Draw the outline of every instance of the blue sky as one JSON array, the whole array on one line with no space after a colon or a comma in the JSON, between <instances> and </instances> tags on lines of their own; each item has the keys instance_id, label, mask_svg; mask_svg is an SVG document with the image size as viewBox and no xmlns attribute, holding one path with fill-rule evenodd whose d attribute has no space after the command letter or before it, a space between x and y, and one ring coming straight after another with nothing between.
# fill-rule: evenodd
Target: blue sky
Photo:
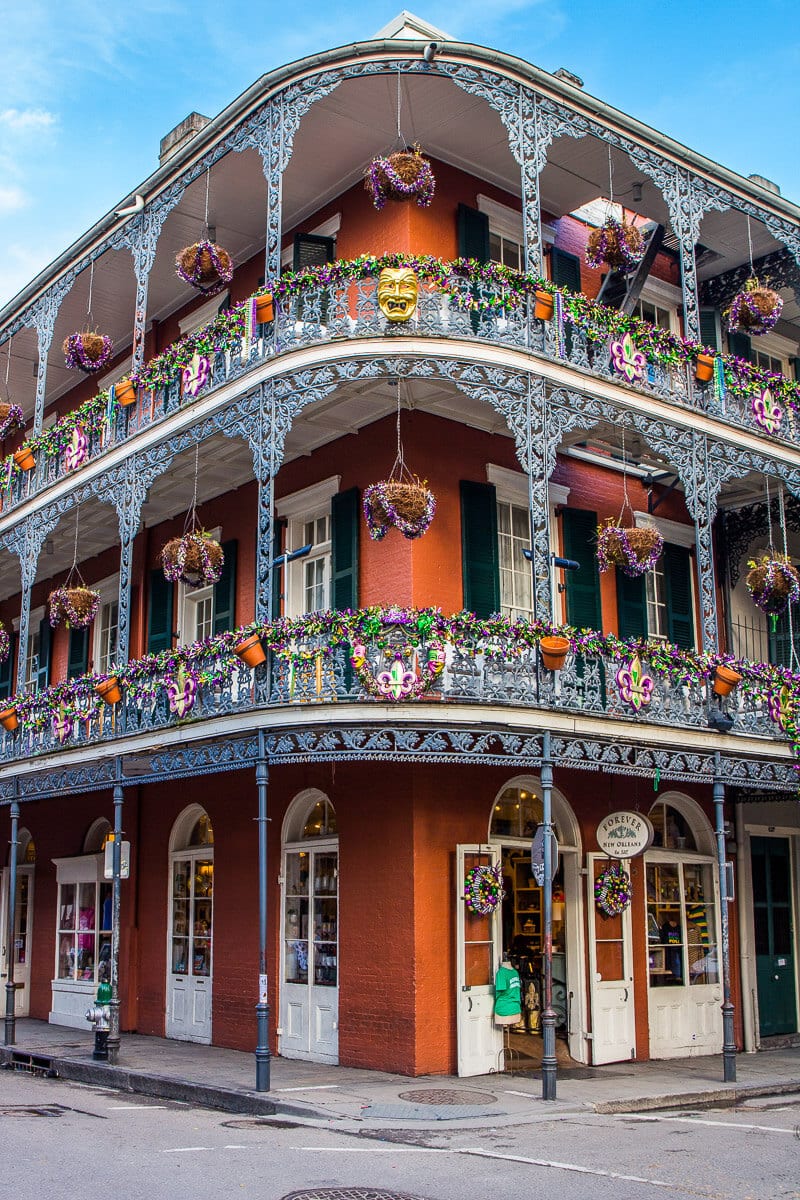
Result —
<instances>
[{"instance_id":1,"label":"blue sky","mask_svg":"<svg viewBox=\"0 0 800 1200\"><path fill-rule=\"evenodd\" d=\"M0 42L0 296L2 304L95 221L127 195L156 167L159 139L193 109L212 117L266 70L317 51L371 37L402 8L402 0L365 4L357 0L286 4L269 0L237 6L204 0L134 0L130 7L96 0L25 0L5 8ZM563 66L583 77L587 91L744 175L756 172L778 182L784 195L800 204L800 151L797 134L800 93L800 9L795 0L672 1L658 6L608 0L603 6L586 0L411 0L410 10L459 39L514 53L550 71Z\"/></svg>"}]
</instances>

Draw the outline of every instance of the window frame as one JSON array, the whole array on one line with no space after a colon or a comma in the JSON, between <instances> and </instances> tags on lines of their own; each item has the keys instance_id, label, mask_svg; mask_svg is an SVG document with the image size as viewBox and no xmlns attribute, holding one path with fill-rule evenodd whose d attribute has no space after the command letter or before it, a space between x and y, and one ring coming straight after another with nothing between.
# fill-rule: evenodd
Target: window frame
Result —
<instances>
[{"instance_id":1,"label":"window frame","mask_svg":"<svg viewBox=\"0 0 800 1200\"><path fill-rule=\"evenodd\" d=\"M340 491L341 475L333 476L276 500L275 511L277 517L286 521L286 540L284 552L288 554L304 545L304 526L324 517L327 521L328 541L317 543L309 554L282 566L283 615L290 618L303 617L309 610L305 608L306 564L323 562L323 585L324 596L323 609L332 605L333 550L332 499Z\"/></svg>"},{"instance_id":2,"label":"window frame","mask_svg":"<svg viewBox=\"0 0 800 1200\"><path fill-rule=\"evenodd\" d=\"M529 511L529 483L527 475L489 462L486 466L486 481L494 486L497 506L503 503ZM551 482L548 485L548 497L551 552L556 552L557 538L556 509L567 504L571 488ZM557 606L563 606L563 600L559 595L553 571L551 574L551 602L554 614L558 611ZM505 602L503 594L503 574L499 561L499 541L498 543L498 567L500 583L500 612L509 607ZM531 591L531 607L529 615L532 619L534 597Z\"/></svg>"},{"instance_id":3,"label":"window frame","mask_svg":"<svg viewBox=\"0 0 800 1200\"><path fill-rule=\"evenodd\" d=\"M197 639L197 610L200 605L210 598L211 602L209 633L201 636L210 637L213 633L215 610L214 598L216 585L209 584L201 588L191 588L181 580L178 585L177 611L178 615L177 634L177 646L192 645ZM219 526L208 532L209 536L221 544L222 540L222 528ZM187 634L191 628L192 635Z\"/></svg>"}]
</instances>

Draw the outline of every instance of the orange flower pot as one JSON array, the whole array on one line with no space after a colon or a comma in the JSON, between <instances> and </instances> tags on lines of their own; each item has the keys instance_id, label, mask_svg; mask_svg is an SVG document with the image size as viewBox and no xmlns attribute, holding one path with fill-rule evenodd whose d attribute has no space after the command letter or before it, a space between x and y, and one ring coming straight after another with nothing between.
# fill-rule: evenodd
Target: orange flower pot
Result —
<instances>
[{"instance_id":1,"label":"orange flower pot","mask_svg":"<svg viewBox=\"0 0 800 1200\"><path fill-rule=\"evenodd\" d=\"M136 401L136 389L132 381L128 379L123 379L114 385L114 395L117 402L120 406L126 407L132 404Z\"/></svg>"},{"instance_id":2,"label":"orange flower pot","mask_svg":"<svg viewBox=\"0 0 800 1200\"><path fill-rule=\"evenodd\" d=\"M695 377L698 382L705 383L709 382L713 376L714 364L714 360L713 356L704 354L699 354L696 361L695 372Z\"/></svg>"},{"instance_id":3,"label":"orange flower pot","mask_svg":"<svg viewBox=\"0 0 800 1200\"><path fill-rule=\"evenodd\" d=\"M570 648L570 642L568 638L560 636L551 636L540 639L540 650L543 663L546 670L555 671L562 669Z\"/></svg>"},{"instance_id":4,"label":"orange flower pot","mask_svg":"<svg viewBox=\"0 0 800 1200\"><path fill-rule=\"evenodd\" d=\"M253 634L240 643L235 648L235 652L247 666L254 668L266 661L266 656L259 634Z\"/></svg>"},{"instance_id":5,"label":"orange flower pot","mask_svg":"<svg viewBox=\"0 0 800 1200\"><path fill-rule=\"evenodd\" d=\"M97 694L106 704L111 705L118 704L121 700L121 691L118 678L113 676L107 680L96 685L95 690Z\"/></svg>"},{"instance_id":6,"label":"orange flower pot","mask_svg":"<svg viewBox=\"0 0 800 1200\"><path fill-rule=\"evenodd\" d=\"M262 324L269 323L274 320L274 306L272 294L264 294L256 298L256 317L257 323Z\"/></svg>"},{"instance_id":7,"label":"orange flower pot","mask_svg":"<svg viewBox=\"0 0 800 1200\"><path fill-rule=\"evenodd\" d=\"M24 471L29 471L35 466L35 459L33 451L30 447L24 447L13 453L14 461L19 468Z\"/></svg>"},{"instance_id":8,"label":"orange flower pot","mask_svg":"<svg viewBox=\"0 0 800 1200\"><path fill-rule=\"evenodd\" d=\"M716 667L712 685L714 693L720 696L727 696L741 681L742 675L731 668L722 664Z\"/></svg>"},{"instance_id":9,"label":"orange flower pot","mask_svg":"<svg viewBox=\"0 0 800 1200\"><path fill-rule=\"evenodd\" d=\"M535 294L534 313L534 318L544 321L548 321L552 319L554 310L554 298L552 294L543 290L536 290Z\"/></svg>"},{"instance_id":10,"label":"orange flower pot","mask_svg":"<svg viewBox=\"0 0 800 1200\"><path fill-rule=\"evenodd\" d=\"M9 732L13 732L17 729L19 724L16 707L11 706L0 711L0 724Z\"/></svg>"}]
</instances>

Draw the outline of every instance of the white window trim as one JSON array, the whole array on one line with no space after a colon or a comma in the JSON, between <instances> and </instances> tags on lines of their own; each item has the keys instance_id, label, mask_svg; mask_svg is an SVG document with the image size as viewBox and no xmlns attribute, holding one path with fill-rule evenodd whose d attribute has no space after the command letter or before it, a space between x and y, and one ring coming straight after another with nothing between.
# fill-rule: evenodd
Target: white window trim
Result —
<instances>
[{"instance_id":1,"label":"white window trim","mask_svg":"<svg viewBox=\"0 0 800 1200\"><path fill-rule=\"evenodd\" d=\"M303 231L303 235L336 238L341 225L342 214L339 212L312 230ZM291 267L293 260L294 248L293 241L281 251L281 269Z\"/></svg>"},{"instance_id":2,"label":"white window trim","mask_svg":"<svg viewBox=\"0 0 800 1200\"><path fill-rule=\"evenodd\" d=\"M635 524L637 528L650 527L656 527L666 542L690 549L694 548L696 544L696 533L693 525L687 525L639 511L634 512Z\"/></svg>"},{"instance_id":3,"label":"white window trim","mask_svg":"<svg viewBox=\"0 0 800 1200\"><path fill-rule=\"evenodd\" d=\"M189 335L197 331L203 326L211 323L218 313L221 307L227 307L230 296L229 290L227 290L214 296L205 303L191 313L179 320L179 330L182 337Z\"/></svg>"},{"instance_id":4,"label":"white window trim","mask_svg":"<svg viewBox=\"0 0 800 1200\"><path fill-rule=\"evenodd\" d=\"M277 500L275 504L276 515L289 523L287 547L291 550L300 548L293 543L291 527L326 512L330 521L332 497L340 491L341 476L336 475ZM284 606L285 613L292 615L305 611L297 599L302 593L302 575L307 559L303 558L289 564L284 564L282 570ZM313 558L322 557L328 560L328 573L327 588L331 583L330 578L332 551L332 549L325 554L314 554Z\"/></svg>"},{"instance_id":5,"label":"white window trim","mask_svg":"<svg viewBox=\"0 0 800 1200\"><path fill-rule=\"evenodd\" d=\"M501 499L522 507L527 507L529 503L529 489L528 478L525 474L489 462L486 466L487 481L495 486ZM550 482L548 486L548 497L551 508L560 505L566 505L570 490L567 486Z\"/></svg>"},{"instance_id":6,"label":"white window trim","mask_svg":"<svg viewBox=\"0 0 800 1200\"><path fill-rule=\"evenodd\" d=\"M477 199L478 211L488 216L490 232L515 242L524 248L525 242L523 213L509 206L503 204L479 192ZM556 239L556 232L553 226L542 224L541 228L542 244L553 245Z\"/></svg>"},{"instance_id":7,"label":"white window trim","mask_svg":"<svg viewBox=\"0 0 800 1200\"><path fill-rule=\"evenodd\" d=\"M108 577L92 587L101 594L96 617L92 624L92 643L90 655L90 662L96 668L100 658L101 620L101 614L104 606L111 603L118 603L119 597L119 574Z\"/></svg>"},{"instance_id":8,"label":"white window trim","mask_svg":"<svg viewBox=\"0 0 800 1200\"><path fill-rule=\"evenodd\" d=\"M189 617L189 606L197 603L213 593L215 585L211 584L200 588L191 588L183 582L179 582L178 589L178 607L177 642L180 647L191 643L194 639L189 639L185 636L185 632L190 622ZM206 531L211 538L221 543L222 537L222 529L220 525L214 529Z\"/></svg>"},{"instance_id":9,"label":"white window trim","mask_svg":"<svg viewBox=\"0 0 800 1200\"><path fill-rule=\"evenodd\" d=\"M331 501L333 496L340 491L341 475L336 475L276 500L275 505L276 515L280 518L292 519L318 508Z\"/></svg>"},{"instance_id":10,"label":"white window trim","mask_svg":"<svg viewBox=\"0 0 800 1200\"><path fill-rule=\"evenodd\" d=\"M132 368L132 356L128 355L120 364L111 371L105 374L97 380L98 391L108 390L110 387L129 375Z\"/></svg>"},{"instance_id":11,"label":"white window trim","mask_svg":"<svg viewBox=\"0 0 800 1200\"><path fill-rule=\"evenodd\" d=\"M753 338L751 343L753 351L761 351L773 357L781 359L785 367L788 359L797 355L798 343L773 331Z\"/></svg>"}]
</instances>

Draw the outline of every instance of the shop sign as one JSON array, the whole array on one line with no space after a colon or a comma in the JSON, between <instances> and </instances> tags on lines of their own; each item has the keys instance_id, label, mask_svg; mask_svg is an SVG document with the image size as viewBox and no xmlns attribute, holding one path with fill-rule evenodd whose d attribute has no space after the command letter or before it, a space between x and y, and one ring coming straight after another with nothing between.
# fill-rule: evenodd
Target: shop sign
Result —
<instances>
[{"instance_id":1,"label":"shop sign","mask_svg":"<svg viewBox=\"0 0 800 1200\"><path fill-rule=\"evenodd\" d=\"M531 866L534 879L538 887L543 887L545 878L544 869L544 826L540 825L535 834L531 849ZM551 881L556 875L558 868L558 847L555 834L551 832Z\"/></svg>"},{"instance_id":2,"label":"shop sign","mask_svg":"<svg viewBox=\"0 0 800 1200\"><path fill-rule=\"evenodd\" d=\"M622 811L613 813L602 820L597 829L597 841L600 850L611 858L626 859L642 854L652 843L654 834L653 825L645 815L635 812Z\"/></svg>"}]
</instances>

